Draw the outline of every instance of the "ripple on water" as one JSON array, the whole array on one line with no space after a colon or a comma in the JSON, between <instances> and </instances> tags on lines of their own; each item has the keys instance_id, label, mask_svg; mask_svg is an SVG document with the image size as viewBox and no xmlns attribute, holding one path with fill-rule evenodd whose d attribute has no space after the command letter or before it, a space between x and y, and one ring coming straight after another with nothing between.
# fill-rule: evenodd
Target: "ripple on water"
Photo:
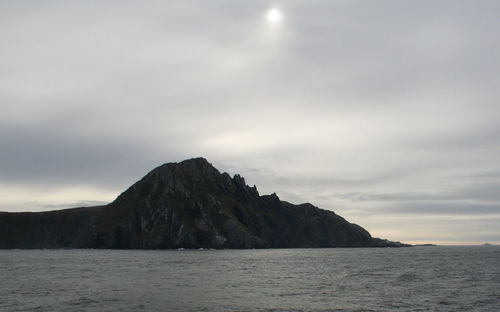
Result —
<instances>
[{"instance_id":1,"label":"ripple on water","mask_svg":"<svg viewBox=\"0 0 500 312\"><path fill-rule=\"evenodd\" d=\"M500 255L496 248L462 247L417 248L395 249L336 249L252 250L153 251L81 250L0 250L0 311L180 311L431 311L495 311L500 305L500 273L499 269Z\"/></svg>"}]
</instances>

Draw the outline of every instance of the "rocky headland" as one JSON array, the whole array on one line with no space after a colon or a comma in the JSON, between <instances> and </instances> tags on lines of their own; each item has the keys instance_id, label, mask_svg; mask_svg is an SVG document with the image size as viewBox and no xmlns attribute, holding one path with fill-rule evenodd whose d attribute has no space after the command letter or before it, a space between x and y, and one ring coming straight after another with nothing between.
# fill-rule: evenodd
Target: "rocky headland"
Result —
<instances>
[{"instance_id":1,"label":"rocky headland","mask_svg":"<svg viewBox=\"0 0 500 312\"><path fill-rule=\"evenodd\" d=\"M130 249L213 248L314 248L337 247L400 247L408 245L372 237L365 229L344 219L331 211L320 209L310 204L295 205L279 199L276 194L260 196L255 186L249 187L241 176L221 173L204 158L195 158L176 163L167 163L156 168L121 194L110 205L76 208L43 212L22 212L14 213L0 212L0 248L107 248Z\"/></svg>"}]
</instances>

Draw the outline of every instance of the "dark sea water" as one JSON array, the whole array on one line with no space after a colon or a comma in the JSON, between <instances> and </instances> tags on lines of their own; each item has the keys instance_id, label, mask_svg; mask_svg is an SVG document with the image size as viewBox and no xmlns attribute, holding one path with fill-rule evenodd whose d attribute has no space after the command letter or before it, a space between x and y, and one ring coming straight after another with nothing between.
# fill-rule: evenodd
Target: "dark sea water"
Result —
<instances>
[{"instance_id":1,"label":"dark sea water","mask_svg":"<svg viewBox=\"0 0 500 312\"><path fill-rule=\"evenodd\" d=\"M0 250L0 311L237 311L500 311L500 247L417 247L393 249L304 249L169 251L107 250Z\"/></svg>"}]
</instances>

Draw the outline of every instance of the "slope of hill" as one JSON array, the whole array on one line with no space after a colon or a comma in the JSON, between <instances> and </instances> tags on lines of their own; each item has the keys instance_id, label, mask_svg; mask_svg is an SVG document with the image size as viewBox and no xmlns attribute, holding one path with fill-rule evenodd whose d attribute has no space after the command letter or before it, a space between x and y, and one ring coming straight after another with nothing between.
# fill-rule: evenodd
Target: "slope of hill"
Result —
<instances>
[{"instance_id":1,"label":"slope of hill","mask_svg":"<svg viewBox=\"0 0 500 312\"><path fill-rule=\"evenodd\" d=\"M110 205L31 213L0 213L0 248L132 248L142 249L195 248L262 248L337 247L396 247L407 246L400 243L374 238L360 226L348 222L331 211L320 209L310 204L295 205L280 200L276 194L260 196L256 188L246 185L244 178L237 175L233 177L226 173L221 173L204 158L195 158L176 163L168 163L154 169L120 195Z\"/></svg>"}]
</instances>

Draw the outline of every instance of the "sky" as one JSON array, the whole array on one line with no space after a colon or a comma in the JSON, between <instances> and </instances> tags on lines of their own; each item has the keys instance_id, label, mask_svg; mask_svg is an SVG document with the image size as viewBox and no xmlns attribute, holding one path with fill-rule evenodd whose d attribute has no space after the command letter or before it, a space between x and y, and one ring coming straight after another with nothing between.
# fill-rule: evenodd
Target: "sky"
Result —
<instances>
[{"instance_id":1,"label":"sky","mask_svg":"<svg viewBox=\"0 0 500 312\"><path fill-rule=\"evenodd\" d=\"M383 0L377 1L335 0L231 1L227 0L145 1L34 1L4 0L0 2L0 211L40 211L107 203L157 165L203 156L221 171L241 175L262 194L276 193L282 199L296 204L306 202L331 210L368 230L374 236L411 243L465 244L500 243L500 98L498 80L500 74L499 1L424 0L420 1Z\"/></svg>"}]
</instances>

